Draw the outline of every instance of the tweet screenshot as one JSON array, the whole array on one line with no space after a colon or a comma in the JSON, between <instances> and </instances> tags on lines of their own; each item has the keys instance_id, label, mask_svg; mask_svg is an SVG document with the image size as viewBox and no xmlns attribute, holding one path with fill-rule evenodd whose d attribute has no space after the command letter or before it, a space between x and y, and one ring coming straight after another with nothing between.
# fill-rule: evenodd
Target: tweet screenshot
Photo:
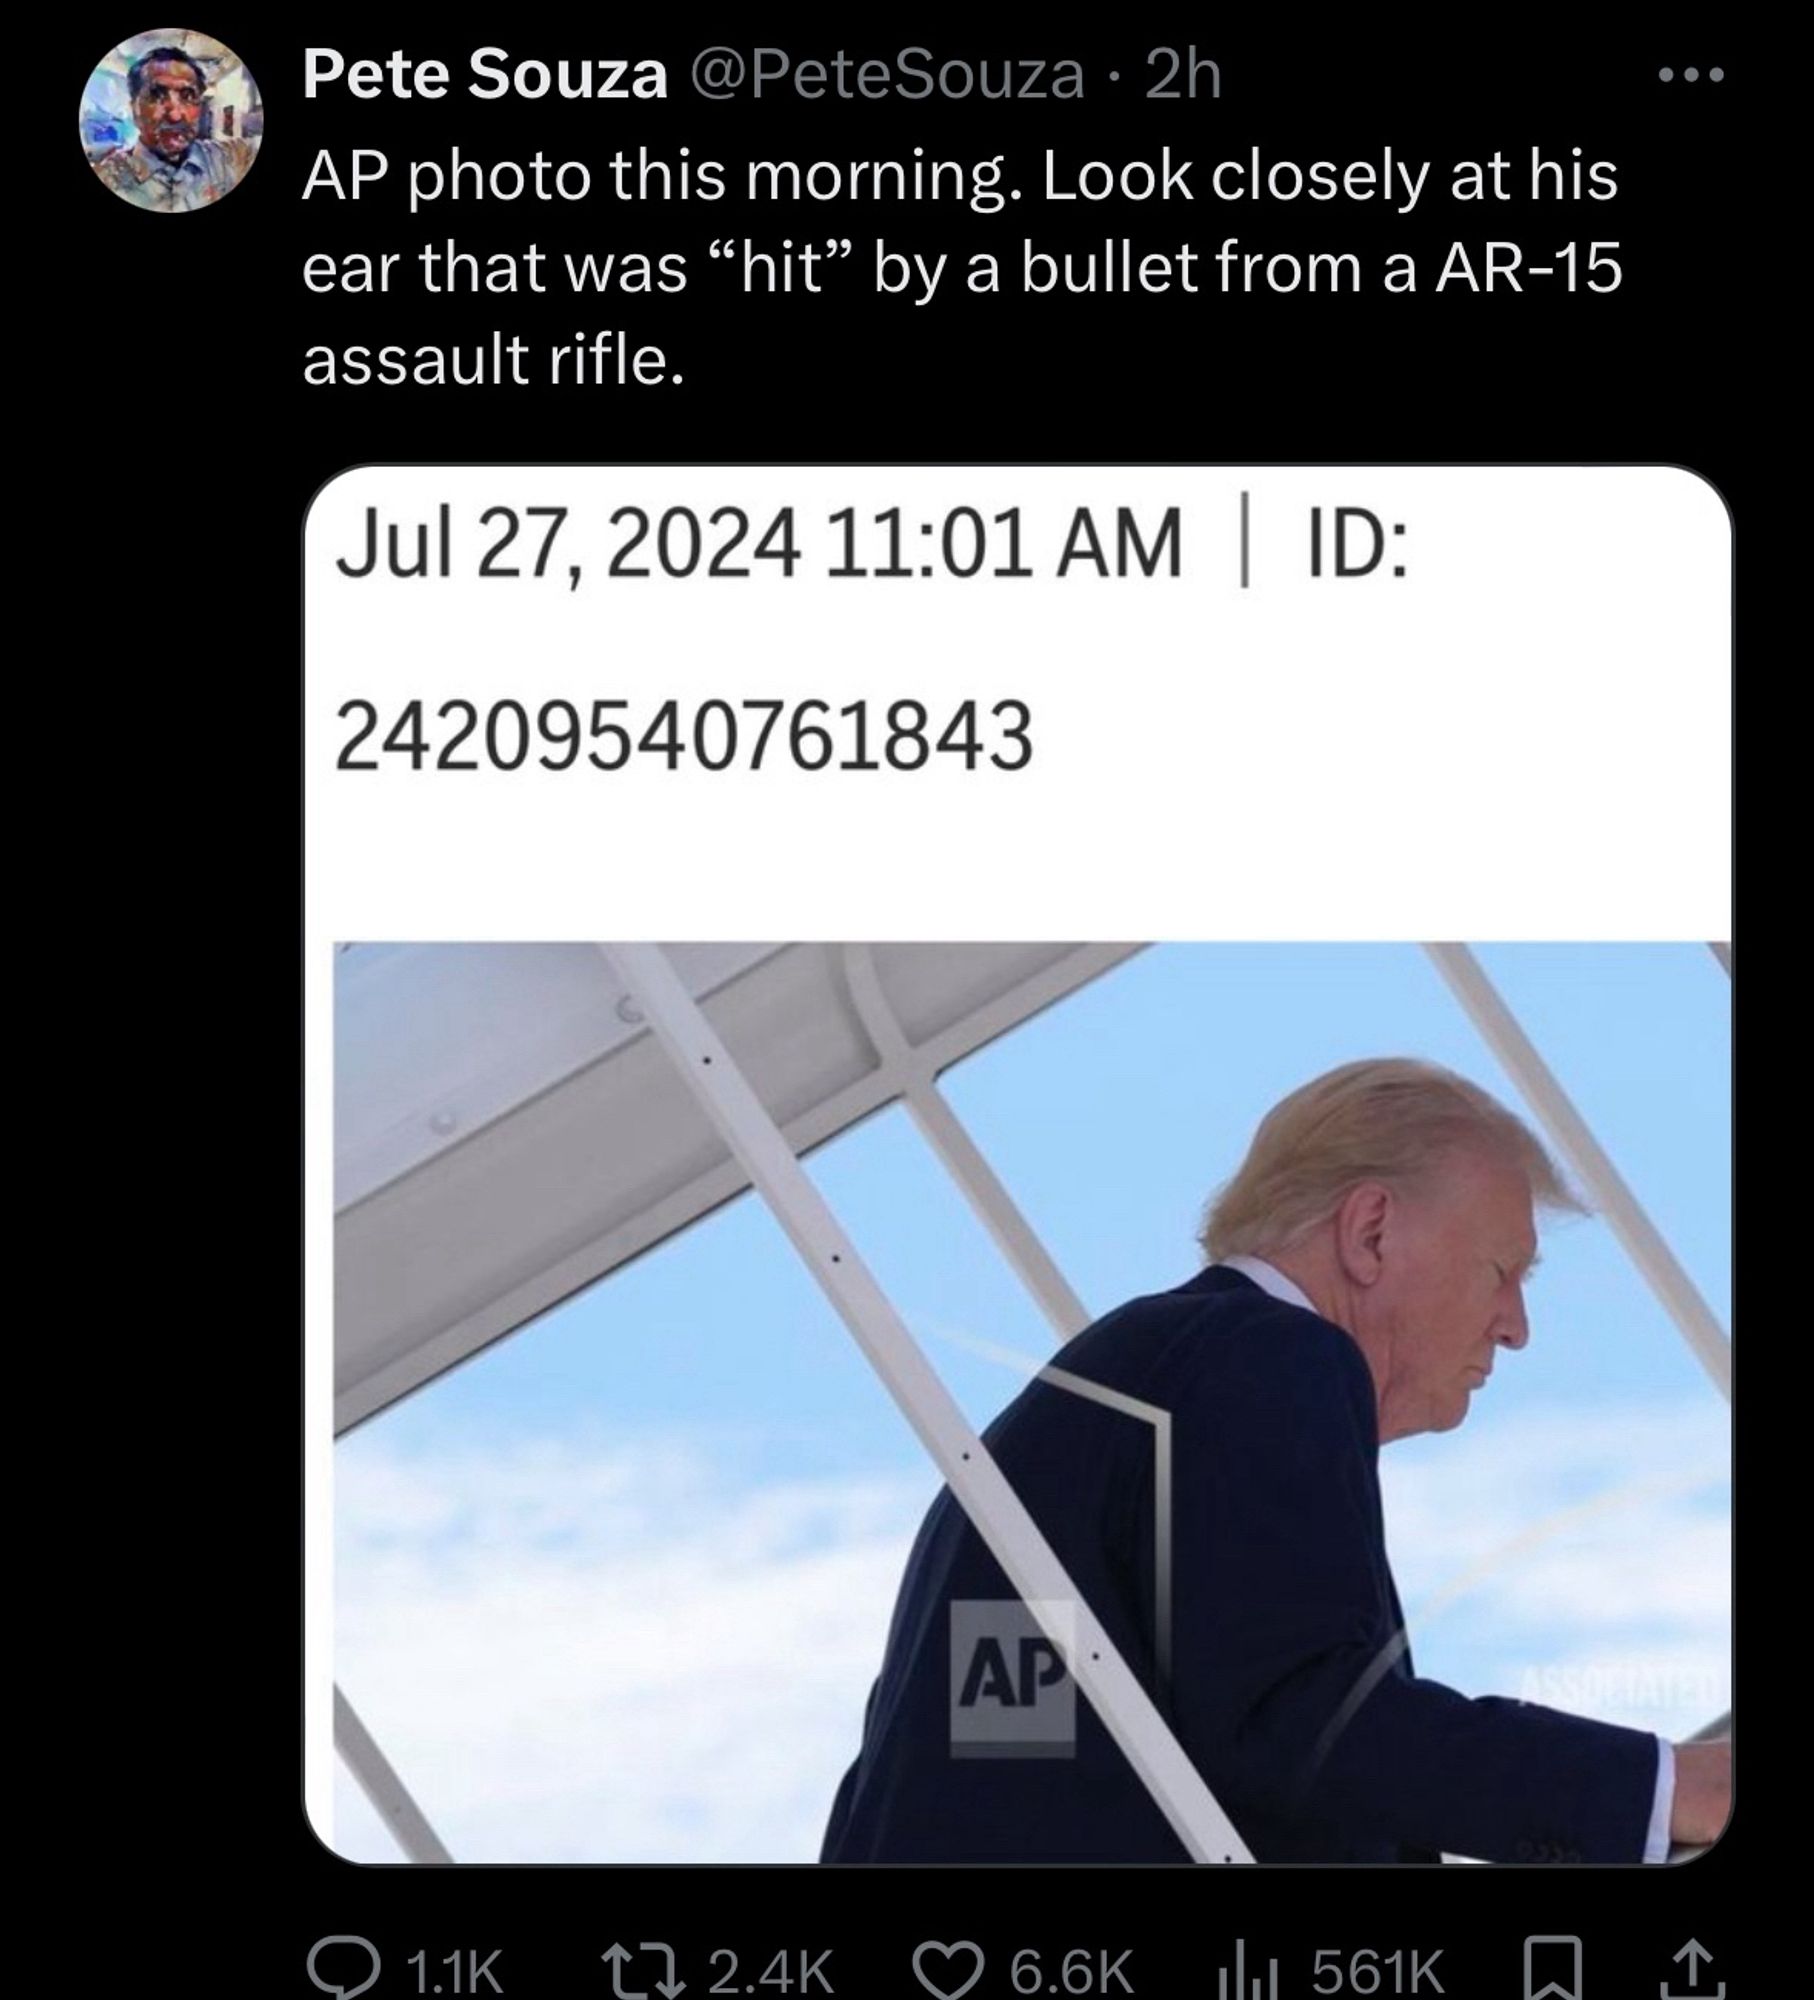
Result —
<instances>
[{"instance_id":1,"label":"tweet screenshot","mask_svg":"<svg viewBox=\"0 0 1814 2000\"><path fill-rule=\"evenodd\" d=\"M226 1965L205 1992L447 2000L1771 2000L1737 1923L1733 1082L1736 549L1759 515L1734 238L1761 61L1722 25L1543 36L1142 16L574 12L528 5L480 22L363 8L57 23L80 142L65 154L70 367L102 414L86 521L127 545L128 650L179 674L126 863L179 955L218 959L218 1020L187 990L209 1233L181 1253L218 1357L183 1394L207 1461L136 1502L169 1540L180 1494L214 1522L184 1560L210 1652L185 1696ZM1744 1769L1746 1810L1765 1812L1793 1734Z\"/></svg>"}]
</instances>

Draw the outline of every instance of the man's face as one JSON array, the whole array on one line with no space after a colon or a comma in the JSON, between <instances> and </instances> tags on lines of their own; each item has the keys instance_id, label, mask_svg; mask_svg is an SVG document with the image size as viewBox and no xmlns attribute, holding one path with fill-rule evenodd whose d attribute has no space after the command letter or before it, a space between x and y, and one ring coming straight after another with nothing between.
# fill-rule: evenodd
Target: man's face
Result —
<instances>
[{"instance_id":1,"label":"man's face","mask_svg":"<svg viewBox=\"0 0 1814 2000\"><path fill-rule=\"evenodd\" d=\"M165 60L150 64L141 78L140 90L133 102L135 120L144 145L161 159L173 164L181 162L198 136L204 108L204 90L197 72L189 63Z\"/></svg>"},{"instance_id":2,"label":"man's face","mask_svg":"<svg viewBox=\"0 0 1814 2000\"><path fill-rule=\"evenodd\" d=\"M1380 1297L1373 1302L1389 1335L1390 1368L1381 1405L1382 1429L1391 1436L1454 1428L1467 1415L1472 1396L1484 1386L1501 1348L1523 1348L1529 1336L1522 1286L1538 1256L1529 1180L1520 1168L1488 1155L1458 1151L1444 1157L1429 1189L1408 1195L1396 1205L1387 1236Z\"/></svg>"}]
</instances>

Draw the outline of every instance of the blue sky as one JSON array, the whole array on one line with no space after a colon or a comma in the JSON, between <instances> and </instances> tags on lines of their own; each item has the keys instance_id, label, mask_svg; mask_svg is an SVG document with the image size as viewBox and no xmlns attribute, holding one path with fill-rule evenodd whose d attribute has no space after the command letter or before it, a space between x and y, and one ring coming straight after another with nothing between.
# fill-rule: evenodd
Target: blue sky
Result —
<instances>
[{"instance_id":1,"label":"blue sky","mask_svg":"<svg viewBox=\"0 0 1814 2000\"><path fill-rule=\"evenodd\" d=\"M852 1753L906 1541L938 1482L906 1426L763 1208L746 1196L371 1422L337 1447L338 1671L347 1690L462 1859L810 1859L837 1774ZM1678 1734L1711 1718L1727 1695L1727 1419L1725 1406L1602 1222L1570 1219L1546 1231L1528 1348L1498 1369L1461 1432L1395 1444L1381 1460L1392 1543L1421 1671L1475 1692L1511 1692ZM1272 1102L1315 1073L1360 1054L1411 1053L1445 1062L1520 1103L1425 955L1413 946L1155 946L946 1074L946 1093L1092 1312L1191 1274L1198 1212ZM1484 963L1721 1320L1730 1324L1730 982L1704 945L1481 947ZM976 1344L1047 1358L1054 1339L900 1110L883 1112L814 1154L809 1169L974 1422L985 1423L1022 1379ZM386 1836L343 1784L339 1844L359 1858L390 1858Z\"/></svg>"}]
</instances>

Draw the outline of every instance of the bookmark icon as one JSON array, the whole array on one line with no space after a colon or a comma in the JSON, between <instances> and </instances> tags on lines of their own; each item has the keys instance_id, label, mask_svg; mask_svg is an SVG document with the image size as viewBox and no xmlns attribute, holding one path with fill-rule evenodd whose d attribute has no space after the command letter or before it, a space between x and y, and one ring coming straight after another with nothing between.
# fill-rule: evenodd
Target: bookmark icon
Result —
<instances>
[{"instance_id":1,"label":"bookmark icon","mask_svg":"<svg viewBox=\"0 0 1814 2000\"><path fill-rule=\"evenodd\" d=\"M1582 2000L1582 1940L1573 1936L1527 1936L1524 1942L1524 2000Z\"/></svg>"}]
</instances>

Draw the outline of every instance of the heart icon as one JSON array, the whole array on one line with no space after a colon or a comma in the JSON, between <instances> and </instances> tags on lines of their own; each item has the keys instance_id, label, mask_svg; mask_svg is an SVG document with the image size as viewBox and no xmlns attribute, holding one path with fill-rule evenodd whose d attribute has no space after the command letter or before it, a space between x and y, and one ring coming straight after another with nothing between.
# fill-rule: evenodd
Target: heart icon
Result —
<instances>
[{"instance_id":1,"label":"heart icon","mask_svg":"<svg viewBox=\"0 0 1814 2000\"><path fill-rule=\"evenodd\" d=\"M984 1968L984 1955L974 1942L963 1941L950 1945L928 1941L917 1946L913 1954L912 1967L916 1980L939 2000L961 2000L981 1979ZM966 1953L974 1964L960 1984L948 1985L933 1977L922 1962L933 1953L944 1961L947 1977L958 1969L950 1962Z\"/></svg>"}]
</instances>

